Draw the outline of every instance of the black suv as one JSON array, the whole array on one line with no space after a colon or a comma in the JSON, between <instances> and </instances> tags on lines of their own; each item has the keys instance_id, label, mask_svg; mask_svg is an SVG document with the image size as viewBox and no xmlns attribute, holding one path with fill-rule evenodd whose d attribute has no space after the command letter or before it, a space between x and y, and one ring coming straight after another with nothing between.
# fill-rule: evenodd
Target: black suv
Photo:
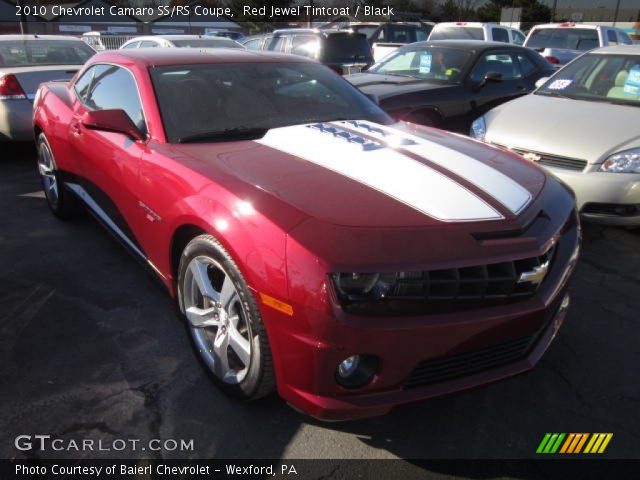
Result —
<instances>
[{"instance_id":1,"label":"black suv","mask_svg":"<svg viewBox=\"0 0 640 480\"><path fill-rule=\"evenodd\" d=\"M242 42L248 48L266 50L293 54L315 59L328 66L340 74L356 73L367 69L374 63L370 46L365 35L348 31L326 31L311 29L288 29L286 30L277 30L272 33L272 38L262 42L257 42L257 36L249 37Z\"/></svg>"}]
</instances>

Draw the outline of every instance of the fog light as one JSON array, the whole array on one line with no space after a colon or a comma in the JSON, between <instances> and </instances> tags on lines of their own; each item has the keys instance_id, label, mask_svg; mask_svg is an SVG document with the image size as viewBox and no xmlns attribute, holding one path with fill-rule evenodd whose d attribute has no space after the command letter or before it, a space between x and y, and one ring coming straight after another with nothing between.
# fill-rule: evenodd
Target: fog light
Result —
<instances>
[{"instance_id":1,"label":"fog light","mask_svg":"<svg viewBox=\"0 0 640 480\"><path fill-rule=\"evenodd\" d=\"M359 355L349 357L339 364L338 369L338 375L342 378L348 378L356 369L358 367L360 358Z\"/></svg>"},{"instance_id":2,"label":"fog light","mask_svg":"<svg viewBox=\"0 0 640 480\"><path fill-rule=\"evenodd\" d=\"M365 355L361 354L348 357L339 364L336 370L336 381L342 386L346 388L358 388L364 386L372 380L377 371L379 362L377 357L373 355Z\"/></svg>"}]
</instances>

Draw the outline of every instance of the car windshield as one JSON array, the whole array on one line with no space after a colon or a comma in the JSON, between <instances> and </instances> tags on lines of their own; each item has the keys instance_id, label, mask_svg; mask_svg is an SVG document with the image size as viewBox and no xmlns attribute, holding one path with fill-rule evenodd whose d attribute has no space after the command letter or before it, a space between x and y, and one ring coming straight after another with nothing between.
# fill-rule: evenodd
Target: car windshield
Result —
<instances>
[{"instance_id":1,"label":"car windshield","mask_svg":"<svg viewBox=\"0 0 640 480\"><path fill-rule=\"evenodd\" d=\"M213 141L228 138L243 138L254 133L258 139L268 129L293 125L347 119L362 119L384 124L392 124L393 120L356 88L324 66L312 63L239 63L230 68L228 64L209 64L157 67L150 70L167 137L171 143L194 140Z\"/></svg>"},{"instance_id":2,"label":"car windshield","mask_svg":"<svg viewBox=\"0 0 640 480\"><path fill-rule=\"evenodd\" d=\"M231 40L223 39L217 39L214 38L210 39L193 39L171 40L171 41L176 47L209 48L243 48L242 46L235 42Z\"/></svg>"},{"instance_id":3,"label":"car windshield","mask_svg":"<svg viewBox=\"0 0 640 480\"><path fill-rule=\"evenodd\" d=\"M585 51L590 50L599 46L598 32L594 29L566 28L544 28L540 29L534 29L525 43L525 46L534 49L555 48Z\"/></svg>"},{"instance_id":4,"label":"car windshield","mask_svg":"<svg viewBox=\"0 0 640 480\"><path fill-rule=\"evenodd\" d=\"M484 40L484 30L480 27L472 27L450 26L438 27L436 26L432 31L429 40L465 39L466 40Z\"/></svg>"},{"instance_id":5,"label":"car windshield","mask_svg":"<svg viewBox=\"0 0 640 480\"><path fill-rule=\"evenodd\" d=\"M16 40L4 41L0 40L0 68L5 67L15 67L35 65L82 65L96 52L82 41L64 40L43 40Z\"/></svg>"},{"instance_id":6,"label":"car windshield","mask_svg":"<svg viewBox=\"0 0 640 480\"><path fill-rule=\"evenodd\" d=\"M406 76L437 81L447 83L455 83L460 81L462 72L466 70L473 56L470 51L457 48L428 46L420 48L413 47L399 49L392 53L370 69L369 72L390 75Z\"/></svg>"},{"instance_id":7,"label":"car windshield","mask_svg":"<svg viewBox=\"0 0 640 480\"><path fill-rule=\"evenodd\" d=\"M371 40L372 35L377 31L379 27L376 25L360 25L358 26L354 26L350 27L350 29L357 33L363 34L368 38L366 39Z\"/></svg>"},{"instance_id":8,"label":"car windshield","mask_svg":"<svg viewBox=\"0 0 640 480\"><path fill-rule=\"evenodd\" d=\"M604 54L586 54L576 60L562 69L537 90L535 94L582 100L618 103L640 106L640 55Z\"/></svg>"}]
</instances>

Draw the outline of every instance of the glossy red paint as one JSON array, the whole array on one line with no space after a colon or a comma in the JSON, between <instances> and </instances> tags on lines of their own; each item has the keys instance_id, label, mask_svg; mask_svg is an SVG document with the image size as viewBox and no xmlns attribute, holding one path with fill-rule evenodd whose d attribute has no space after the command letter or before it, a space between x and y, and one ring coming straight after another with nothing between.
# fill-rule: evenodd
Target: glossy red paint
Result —
<instances>
[{"instance_id":1,"label":"glossy red paint","mask_svg":"<svg viewBox=\"0 0 640 480\"><path fill-rule=\"evenodd\" d=\"M533 199L523 212L515 215L496 205L505 218L495 222L440 222L344 176L253 141L187 144L168 144L148 70L154 66L220 62L303 62L302 58L237 51L199 56L176 48L155 53L133 51L97 54L84 69L98 63L121 65L131 72L138 86L148 130L147 138L138 141L121 133L86 128L89 109L78 100L72 85L52 84L43 85L34 114L35 129L46 133L58 166L65 175L104 196L124 230L173 295L175 291L175 260L171 257L177 232L188 226L213 235L230 251L255 295L266 326L274 358L278 393L294 406L320 419L338 420L382 414L394 406L493 381L531 368L542 355L564 318L566 297L580 235L572 197L564 186L518 156L464 137L406 123L396 127L463 153L498 170L525 188ZM514 303L446 313L429 313L408 317L368 317L349 314L343 309L328 275L333 272L374 272L428 270L479 265L542 255L553 242L557 244L556 258L544 283L532 298ZM403 385L413 368L424 359L445 357L498 344L540 331L534 347L521 360L469 376L410 390ZM373 381L360 389L347 390L334 381L337 364L350 355L364 353L379 356L381 365ZM261 302L261 293L292 306L293 315ZM529 228L538 217L544 220Z\"/></svg>"}]
</instances>

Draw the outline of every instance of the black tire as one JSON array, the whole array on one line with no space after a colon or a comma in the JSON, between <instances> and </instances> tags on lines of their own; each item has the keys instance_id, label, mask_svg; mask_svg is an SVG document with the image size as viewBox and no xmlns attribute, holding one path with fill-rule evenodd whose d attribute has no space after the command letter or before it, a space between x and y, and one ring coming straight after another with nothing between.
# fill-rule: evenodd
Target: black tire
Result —
<instances>
[{"instance_id":1,"label":"black tire","mask_svg":"<svg viewBox=\"0 0 640 480\"><path fill-rule=\"evenodd\" d=\"M38 137L36 145L37 150L38 166L46 201L51 211L60 219L68 219L77 216L82 210L80 201L73 193L66 189L48 141L43 132ZM53 182L55 182L55 187L51 187ZM48 154L49 158L44 157Z\"/></svg>"},{"instance_id":2,"label":"black tire","mask_svg":"<svg viewBox=\"0 0 640 480\"><path fill-rule=\"evenodd\" d=\"M182 253L178 269L177 293L179 307L194 348L194 352L202 365L215 383L227 394L247 400L257 399L275 391L275 379L271 352L266 331L254 298L235 262L221 244L212 235L200 235L191 240ZM187 271L196 259L201 259L204 257L212 259L218 265L211 265L212 268L222 267L224 274L232 281L237 297L236 301L243 313L243 323L246 327L244 332L251 347L250 360L242 380L233 384L227 382L218 377L211 365L211 359L207 357L206 349L202 350L203 342L197 336L202 330L195 329L187 318L185 310L185 302L191 301L184 295L189 295L190 286L184 282L192 281ZM217 334L220 327L210 327ZM209 278L218 272L208 272Z\"/></svg>"}]
</instances>

